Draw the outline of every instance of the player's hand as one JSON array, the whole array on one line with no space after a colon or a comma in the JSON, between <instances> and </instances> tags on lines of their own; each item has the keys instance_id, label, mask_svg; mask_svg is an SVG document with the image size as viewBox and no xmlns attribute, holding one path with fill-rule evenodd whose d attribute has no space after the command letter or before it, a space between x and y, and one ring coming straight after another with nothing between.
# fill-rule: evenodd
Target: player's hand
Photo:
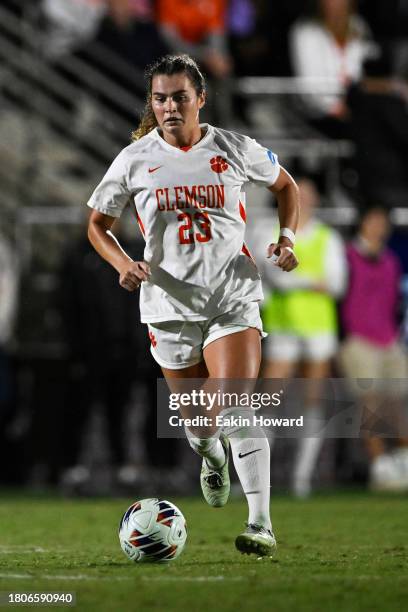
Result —
<instances>
[{"instance_id":1,"label":"player's hand","mask_svg":"<svg viewBox=\"0 0 408 612\"><path fill-rule=\"evenodd\" d=\"M288 272L294 269L298 266L298 261L292 247L292 244L286 237L280 238L278 243L273 243L268 246L267 251L267 258L272 258L272 262L279 267L284 271Z\"/></svg>"},{"instance_id":2,"label":"player's hand","mask_svg":"<svg viewBox=\"0 0 408 612\"><path fill-rule=\"evenodd\" d=\"M150 266L145 261L137 262L129 261L121 268L119 276L119 283L122 287L131 292L136 290L139 288L142 281L148 281L151 273Z\"/></svg>"}]
</instances>

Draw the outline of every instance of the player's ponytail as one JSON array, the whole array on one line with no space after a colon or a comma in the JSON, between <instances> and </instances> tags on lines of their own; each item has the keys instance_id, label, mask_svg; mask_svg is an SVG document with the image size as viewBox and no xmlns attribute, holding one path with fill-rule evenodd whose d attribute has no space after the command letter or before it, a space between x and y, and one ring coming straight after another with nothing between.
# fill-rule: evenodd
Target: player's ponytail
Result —
<instances>
[{"instance_id":1,"label":"player's ponytail","mask_svg":"<svg viewBox=\"0 0 408 612\"><path fill-rule=\"evenodd\" d=\"M143 112L143 114L140 123L137 129L132 132L131 137L131 141L136 141L146 135L154 129L158 125L153 111L151 105L151 100L150 93Z\"/></svg>"},{"instance_id":2,"label":"player's ponytail","mask_svg":"<svg viewBox=\"0 0 408 612\"><path fill-rule=\"evenodd\" d=\"M151 92L153 77L157 75L165 75L169 76L176 74L185 73L190 80L198 96L202 94L205 90L205 80L197 64L191 57L186 54L178 55L167 55L158 60L146 69L145 77L147 82L147 99L143 114L138 128L132 132L131 138L132 142L138 140L149 133L158 125L151 105Z\"/></svg>"}]
</instances>

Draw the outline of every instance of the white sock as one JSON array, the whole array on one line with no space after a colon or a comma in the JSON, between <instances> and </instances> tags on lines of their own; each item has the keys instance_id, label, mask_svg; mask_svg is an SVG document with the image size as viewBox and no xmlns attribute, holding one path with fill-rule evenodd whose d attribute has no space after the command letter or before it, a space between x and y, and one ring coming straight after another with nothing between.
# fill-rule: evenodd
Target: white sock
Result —
<instances>
[{"instance_id":1,"label":"white sock","mask_svg":"<svg viewBox=\"0 0 408 612\"><path fill-rule=\"evenodd\" d=\"M269 444L270 452L271 453L272 453L275 443L275 432L273 428L271 427L269 427L264 429L265 434Z\"/></svg>"},{"instance_id":2,"label":"white sock","mask_svg":"<svg viewBox=\"0 0 408 612\"><path fill-rule=\"evenodd\" d=\"M235 468L248 503L249 514L247 523L255 523L263 526L268 529L272 529L270 517L270 451L268 441L262 428L251 424L250 426L228 427L223 428L224 433L228 436ZM233 415L249 419L255 413L242 410L234 410Z\"/></svg>"},{"instance_id":3,"label":"white sock","mask_svg":"<svg viewBox=\"0 0 408 612\"><path fill-rule=\"evenodd\" d=\"M295 492L307 494L310 492L312 478L323 441L323 435L319 434L319 430L323 429L323 412L320 407L312 407L305 410L307 422L309 422L308 428L314 437L303 437L298 440L298 450L296 456L293 476Z\"/></svg>"},{"instance_id":4,"label":"white sock","mask_svg":"<svg viewBox=\"0 0 408 612\"><path fill-rule=\"evenodd\" d=\"M200 438L194 437L192 433L186 428L185 429L189 444L197 454L206 459L207 464L211 467L216 469L222 467L225 463L226 458L224 449L218 437L206 438Z\"/></svg>"}]
</instances>

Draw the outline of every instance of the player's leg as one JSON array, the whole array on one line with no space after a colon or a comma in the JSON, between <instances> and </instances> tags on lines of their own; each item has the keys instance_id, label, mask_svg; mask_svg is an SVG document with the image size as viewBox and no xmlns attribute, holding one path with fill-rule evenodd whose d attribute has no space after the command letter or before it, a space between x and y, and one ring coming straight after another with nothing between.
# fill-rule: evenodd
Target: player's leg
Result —
<instances>
[{"instance_id":1,"label":"player's leg","mask_svg":"<svg viewBox=\"0 0 408 612\"><path fill-rule=\"evenodd\" d=\"M270 455L268 442L261 427L236 427L224 427L224 432L229 438L234 464L249 506L249 523L258 523L270 529L269 505L270 483ZM249 383L251 392L259 371L261 356L260 336L258 330L251 328L226 335L208 344L203 351L210 378L216 379L219 386L223 385L230 387L225 391L233 391L235 385L228 382L236 379L254 381ZM237 407L235 411L239 417L240 411ZM233 415L234 410L228 411Z\"/></svg>"},{"instance_id":2,"label":"player's leg","mask_svg":"<svg viewBox=\"0 0 408 612\"><path fill-rule=\"evenodd\" d=\"M247 500L249 513L247 530L236 539L237 548L243 552L265 555L272 554L276 543L272 531L269 506L270 500L270 453L268 441L261 427L252 424L224 427L223 431L228 436L235 468ZM234 379L247 380L252 389L258 375L261 357L260 335L258 329L248 328L241 331L236 331L210 342L204 349L204 356L210 378L228 381ZM241 412L238 408L237 413Z\"/></svg>"}]
</instances>

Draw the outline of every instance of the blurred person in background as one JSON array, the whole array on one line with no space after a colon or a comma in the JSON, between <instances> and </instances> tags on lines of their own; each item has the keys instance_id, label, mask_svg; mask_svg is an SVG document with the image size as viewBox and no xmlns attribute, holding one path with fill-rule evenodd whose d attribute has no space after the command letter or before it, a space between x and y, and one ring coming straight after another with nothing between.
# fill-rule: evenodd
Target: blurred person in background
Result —
<instances>
[{"instance_id":1,"label":"blurred person in background","mask_svg":"<svg viewBox=\"0 0 408 612\"><path fill-rule=\"evenodd\" d=\"M362 214L359 231L354 241L348 245L347 252L349 272L349 286L341 308L342 325L345 337L339 356L339 364L344 374L350 379L374 379L374 385L361 385L356 381L360 401L365 410L364 421L370 431L365 434L365 445L368 453L370 486L376 490L408 490L408 439L400 437L398 422L400 418L400 400L393 391L393 384L381 384L391 379L407 379L406 357L399 342L398 308L400 297L401 266L399 260L386 245L390 230L390 224L386 210L380 207L372 207ZM396 446L390 449L385 437L378 437L372 432L378 422L388 422L395 424ZM387 414L383 413L386 406ZM377 383L377 379L384 379Z\"/></svg>"},{"instance_id":2,"label":"blurred person in background","mask_svg":"<svg viewBox=\"0 0 408 612\"><path fill-rule=\"evenodd\" d=\"M107 14L101 25L98 35L97 40L114 51L132 66L144 71L145 67L166 53L168 49L159 33L155 20L155 4L153 0L105 0L107 7Z\"/></svg>"},{"instance_id":3,"label":"blurred person in background","mask_svg":"<svg viewBox=\"0 0 408 612\"><path fill-rule=\"evenodd\" d=\"M207 77L207 84L210 90L210 98L214 99L211 109L212 121L218 123L227 122L231 117L231 103L228 85L228 78L233 74L233 67L231 57L228 50L226 29L227 19L227 0L221 0L161 0L157 0L157 21L160 33L172 53L187 53L201 64Z\"/></svg>"},{"instance_id":4,"label":"blurred person in background","mask_svg":"<svg viewBox=\"0 0 408 612\"><path fill-rule=\"evenodd\" d=\"M327 95L315 94L305 95L303 99L307 115L311 124L331 138L349 138L348 113L345 97L346 88L350 83L359 79L361 75L363 61L373 50L369 28L363 19L356 13L354 0L312 0L310 11L293 25L289 33L289 44L294 76L328 79L339 85L340 93Z\"/></svg>"},{"instance_id":5,"label":"blurred person in background","mask_svg":"<svg viewBox=\"0 0 408 612\"><path fill-rule=\"evenodd\" d=\"M268 378L290 378L294 376L319 381L332 375L331 360L336 354L338 342L338 328L336 302L344 292L346 283L346 259L342 240L336 231L316 219L315 213L319 203L319 194L313 181L303 177L298 182L300 193L300 215L297 236L296 249L300 263L297 269L289 276L274 266L264 267L265 299L262 313L265 329L269 334L264 346L263 377ZM293 473L292 490L296 496L305 497L311 493L313 475L323 440L315 430L323 429L325 415L319 401L319 383L305 386L304 407L310 421L310 431L317 434L309 437L305 429L305 437L299 438Z\"/></svg>"},{"instance_id":6,"label":"blurred person in background","mask_svg":"<svg viewBox=\"0 0 408 612\"><path fill-rule=\"evenodd\" d=\"M62 57L76 53L86 54L87 46L95 40L104 44L126 60L131 65L142 69L166 50L159 37L154 18L154 5L153 0L69 0L42 0L42 12L46 22L46 43L44 47L44 52L49 59L55 61Z\"/></svg>"},{"instance_id":7,"label":"blurred person in background","mask_svg":"<svg viewBox=\"0 0 408 612\"><path fill-rule=\"evenodd\" d=\"M4 440L5 432L5 427L10 417L13 393L13 383L14 379L10 349L10 342L12 338L13 328L17 307L18 269L16 263L16 255L5 237L0 234L0 457L2 457L2 451L6 445ZM6 456L3 460L7 461Z\"/></svg>"},{"instance_id":8,"label":"blurred person in background","mask_svg":"<svg viewBox=\"0 0 408 612\"><path fill-rule=\"evenodd\" d=\"M110 120L117 118L129 121L129 127L138 119L136 105L134 109L120 104L120 92L114 95L114 88L109 95L104 93L104 87L98 87L94 84L103 77L108 77L113 86L120 87L127 92L131 92L142 102L144 95L142 72L145 66L167 52L167 48L158 31L155 21L154 4L152 0L72 0L68 3L64 0L43 0L42 8L45 22L45 32L43 48L43 55L64 78L68 84L77 88L77 95L68 100L60 96L59 101L64 109L72 113L74 129L83 142L83 146L87 146L85 134L91 133L98 121L98 114L94 106L96 101L102 102L113 115ZM121 129L117 125L113 130L124 139L128 137L128 131Z\"/></svg>"},{"instance_id":9,"label":"blurred person in background","mask_svg":"<svg viewBox=\"0 0 408 612\"><path fill-rule=\"evenodd\" d=\"M172 51L186 53L192 56L201 63L209 75L221 79L230 75L232 70L231 61L227 50L225 24L227 5L226 0L173 0L169 2L165 0L157 0L157 18L161 33Z\"/></svg>"},{"instance_id":10,"label":"blurred person in background","mask_svg":"<svg viewBox=\"0 0 408 612\"><path fill-rule=\"evenodd\" d=\"M356 146L355 162L359 177L359 185L362 198L364 202L381 201L386 207L405 206L408 199L408 83L392 77L392 58L384 52L376 58L365 60L363 78L349 89L347 103L351 113L351 133Z\"/></svg>"},{"instance_id":11,"label":"blurred person in background","mask_svg":"<svg viewBox=\"0 0 408 612\"><path fill-rule=\"evenodd\" d=\"M44 53L50 60L55 61L68 54L72 53L95 37L100 24L107 10L106 0L67 0L42 0L42 12L46 26L46 41Z\"/></svg>"}]
</instances>

